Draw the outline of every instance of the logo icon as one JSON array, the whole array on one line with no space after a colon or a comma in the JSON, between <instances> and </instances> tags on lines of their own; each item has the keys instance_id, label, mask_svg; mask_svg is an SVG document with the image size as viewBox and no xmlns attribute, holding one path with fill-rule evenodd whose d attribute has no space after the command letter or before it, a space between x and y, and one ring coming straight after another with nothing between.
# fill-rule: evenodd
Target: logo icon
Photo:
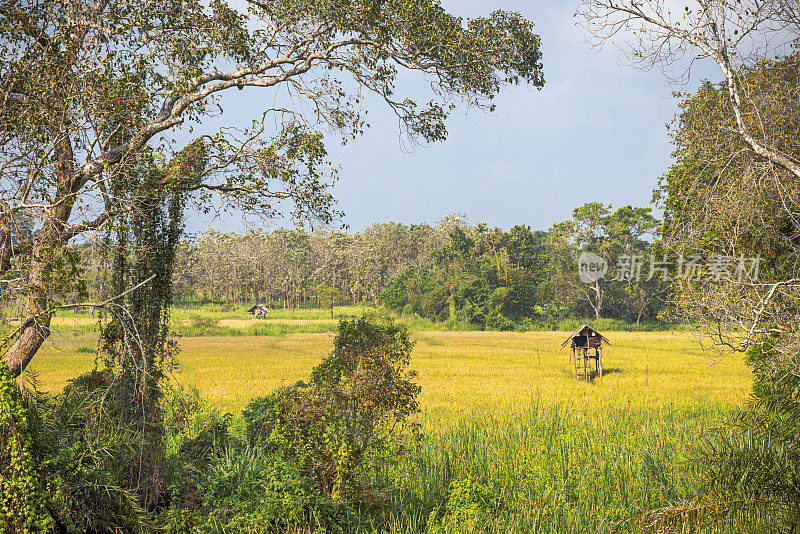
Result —
<instances>
[{"instance_id":1,"label":"logo icon","mask_svg":"<svg viewBox=\"0 0 800 534\"><path fill-rule=\"evenodd\" d=\"M579 277L582 282L586 284L590 284L603 278L608 270L608 264L602 257L590 252L582 252L578 259L578 265Z\"/></svg>"}]
</instances>

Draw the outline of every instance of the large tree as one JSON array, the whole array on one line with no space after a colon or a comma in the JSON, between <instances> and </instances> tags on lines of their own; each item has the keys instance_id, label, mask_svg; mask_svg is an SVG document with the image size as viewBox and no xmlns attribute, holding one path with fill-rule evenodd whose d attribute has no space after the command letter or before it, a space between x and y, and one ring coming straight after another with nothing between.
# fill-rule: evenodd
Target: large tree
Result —
<instances>
[{"instance_id":1,"label":"large tree","mask_svg":"<svg viewBox=\"0 0 800 534\"><path fill-rule=\"evenodd\" d=\"M551 228L546 239L550 256L549 263L552 274L547 284L549 292L554 301L572 309L573 313L583 314L590 310L597 318L609 314L616 303L618 309L612 315L636 320L637 324L648 306L656 304L663 291L663 283L651 277L644 258L653 253L652 245L644 239L654 235L659 222L651 215L651 208L624 206L612 212L611 206L596 202L590 202L573 210L573 219L555 224ZM589 252L597 255L609 262L610 270L606 279L600 278L586 285L579 280L577 262L581 252Z\"/></svg>"},{"instance_id":2,"label":"large tree","mask_svg":"<svg viewBox=\"0 0 800 534\"><path fill-rule=\"evenodd\" d=\"M22 325L6 345L3 359L15 375L23 371L49 334L52 311L63 302L58 288L75 289L61 282L68 245L137 208L146 192L132 190L122 197L114 195L114 184L140 164L143 152L172 161L178 129L185 131L219 109L220 95L232 89L261 88L269 93L253 94L254 123L249 128L226 128L191 145L203 158L202 168L188 179L172 178L205 210L216 194L222 204L246 209L268 217L288 208L296 217L315 217L328 222L335 214L327 185L332 181L319 128L335 129L345 139L361 134L365 125L360 104L363 91L375 93L395 112L405 133L430 142L446 138L445 116L458 104L492 108L491 100L504 84L525 82L542 87L540 42L530 23L516 14L500 11L466 22L445 12L435 0L249 0L243 12L233 9L223 0L136 0L35 0L27 3L0 0L0 182L0 270L25 299ZM426 105L395 93L398 76L402 70L418 71L430 80L433 94Z\"/></svg>"},{"instance_id":3,"label":"large tree","mask_svg":"<svg viewBox=\"0 0 800 534\"><path fill-rule=\"evenodd\" d=\"M705 83L683 101L675 132L677 162L663 178L656 196L665 209L664 243L679 253L704 255L728 263L728 275L718 278L706 276L700 280L676 284L676 310L689 326L699 328L706 346L722 353L745 352L754 369L753 397L745 407L728 418L727 423L698 441L699 462L697 468L700 491L693 499L647 516L655 530L668 526L706 529L711 523L730 524L738 518L740 531L795 531L800 524L800 411L796 393L800 390L800 357L797 350L800 331L800 185L793 173L772 164L753 152L730 125L733 119L726 84ZM759 64L739 72L741 88L749 97L749 119L766 138L787 153L800 157L800 145L796 133L800 127L800 58L792 56Z\"/></svg>"},{"instance_id":4,"label":"large tree","mask_svg":"<svg viewBox=\"0 0 800 534\"><path fill-rule=\"evenodd\" d=\"M661 67L672 78L676 72L688 73L696 60L709 59L716 64L723 77L730 121L727 127L734 132L749 150L764 160L800 178L800 161L795 154L776 143L752 119L753 105L741 78L746 68L786 50L800 38L800 7L796 0L688 0L677 2L662 0L583 0L577 14L598 45L614 39L624 46L628 56L636 66L643 68Z\"/></svg>"}]
</instances>

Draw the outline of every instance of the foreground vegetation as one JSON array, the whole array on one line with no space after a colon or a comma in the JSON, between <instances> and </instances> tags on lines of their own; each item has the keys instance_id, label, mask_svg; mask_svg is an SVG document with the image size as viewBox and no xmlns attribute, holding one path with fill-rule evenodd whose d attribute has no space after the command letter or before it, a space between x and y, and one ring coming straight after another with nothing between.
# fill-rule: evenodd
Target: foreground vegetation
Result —
<instances>
[{"instance_id":1,"label":"foreground vegetation","mask_svg":"<svg viewBox=\"0 0 800 534\"><path fill-rule=\"evenodd\" d=\"M450 532L606 532L631 529L645 512L687 498L697 485L687 463L691 445L703 430L716 423L720 414L710 406L675 410L667 406L628 410L616 404L587 405L580 402L556 406L538 401L519 408L519 412L459 416L445 421L435 418L422 423L428 432L403 460L379 473L392 489L390 532Z\"/></svg>"},{"instance_id":2,"label":"foreground vegetation","mask_svg":"<svg viewBox=\"0 0 800 534\"><path fill-rule=\"evenodd\" d=\"M337 527L346 532L378 531L399 533L426 532L604 532L638 530L638 522L646 512L688 498L697 487L697 479L688 462L692 443L696 443L702 431L718 423L728 410L705 407L675 409L667 406L628 410L616 405L547 406L533 402L509 413L477 413L444 417L437 415L421 418L421 432L407 436L374 459L373 472L362 479L363 491L347 512L342 512ZM251 455L228 455L212 468L228 475L227 483L232 487L257 483L259 473L244 469L243 462L259 462ZM226 427L235 435L243 435L241 422ZM307 532L313 529L297 525L289 531ZM195 433L180 437L180 443L188 443ZM260 531L258 527L249 523L250 531ZM742 532L733 525L730 532Z\"/></svg>"}]
</instances>

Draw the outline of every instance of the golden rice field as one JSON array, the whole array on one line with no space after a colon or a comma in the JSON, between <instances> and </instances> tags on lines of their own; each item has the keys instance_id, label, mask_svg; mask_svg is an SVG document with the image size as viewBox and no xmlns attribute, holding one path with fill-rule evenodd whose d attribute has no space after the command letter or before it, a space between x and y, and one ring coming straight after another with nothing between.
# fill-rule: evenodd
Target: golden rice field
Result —
<instances>
[{"instance_id":1,"label":"golden rice field","mask_svg":"<svg viewBox=\"0 0 800 534\"><path fill-rule=\"evenodd\" d=\"M527 333L422 331L412 335L416 342L411 365L419 374L421 409L432 415L525 411L532 404L565 406L639 408L673 405L677 408L711 404L721 407L739 404L746 400L752 381L751 373L740 357L728 356L716 359L704 353L685 333L610 332L611 345L604 350L605 375L602 382L587 383L575 379L568 349L560 350L560 344L568 336L567 332L531 332ZM202 394L224 411L237 412L255 397L265 395L281 385L289 385L308 376L310 371L332 348L333 333L301 333L275 337L190 337L180 339L181 352L175 373L176 380L197 387ZM55 392L65 385L69 379L94 367L96 333L66 330L52 337L31 364L44 389ZM240 321L231 321L230 327L237 327Z\"/></svg>"}]
</instances>

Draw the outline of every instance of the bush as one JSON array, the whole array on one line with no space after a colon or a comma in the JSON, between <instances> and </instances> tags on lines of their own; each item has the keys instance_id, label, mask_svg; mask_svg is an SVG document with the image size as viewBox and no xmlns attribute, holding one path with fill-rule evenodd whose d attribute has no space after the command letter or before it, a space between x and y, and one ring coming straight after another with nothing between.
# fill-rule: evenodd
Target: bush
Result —
<instances>
[{"instance_id":1,"label":"bush","mask_svg":"<svg viewBox=\"0 0 800 534\"><path fill-rule=\"evenodd\" d=\"M304 475L314 478L326 494L334 496L352 496L359 491L358 476L374 462L396 428L401 427L408 417L418 410L417 397L420 388L413 382L416 373L407 370L412 343L405 327L390 324L379 325L363 319L341 321L333 352L313 369L309 386L284 388L269 397L253 400L244 413L248 439L252 445L262 445L280 450L286 459L298 467Z\"/></svg>"},{"instance_id":2,"label":"bush","mask_svg":"<svg viewBox=\"0 0 800 534\"><path fill-rule=\"evenodd\" d=\"M231 436L229 428L230 416L212 421L193 438L183 441L177 454L172 457L172 483L170 487L171 506L157 515L156 526L161 530L177 533L186 533L199 531L222 532L279 532L297 528L310 530L336 531L353 515L345 503L332 501L321 494L316 482L302 475L298 468L286 462L274 447L249 444Z\"/></svg>"},{"instance_id":3,"label":"bush","mask_svg":"<svg viewBox=\"0 0 800 534\"><path fill-rule=\"evenodd\" d=\"M244 445L231 443L211 462L203 489L205 497L212 506L210 515L217 524L232 532L271 532L282 531L289 527L300 527L312 530L339 530L353 514L344 502L330 500L321 494L316 482L302 475L297 467L288 463L276 452L267 447Z\"/></svg>"},{"instance_id":4,"label":"bush","mask_svg":"<svg viewBox=\"0 0 800 534\"><path fill-rule=\"evenodd\" d=\"M25 397L31 440L31 450L42 479L47 481L47 509L52 516L60 531L91 532L140 532L146 530L149 522L136 492L126 487L126 474L131 470L137 448L141 446L141 433L120 421L117 412L123 408L111 390L112 372L96 370L74 379L62 394L52 397L38 392L35 386L27 391Z\"/></svg>"},{"instance_id":5,"label":"bush","mask_svg":"<svg viewBox=\"0 0 800 534\"><path fill-rule=\"evenodd\" d=\"M495 492L485 485L481 484L470 478L452 481L448 498L444 507L435 509L431 515L430 528L432 533L456 531L478 532L491 531L491 525L497 516L500 509L500 503Z\"/></svg>"}]
</instances>

